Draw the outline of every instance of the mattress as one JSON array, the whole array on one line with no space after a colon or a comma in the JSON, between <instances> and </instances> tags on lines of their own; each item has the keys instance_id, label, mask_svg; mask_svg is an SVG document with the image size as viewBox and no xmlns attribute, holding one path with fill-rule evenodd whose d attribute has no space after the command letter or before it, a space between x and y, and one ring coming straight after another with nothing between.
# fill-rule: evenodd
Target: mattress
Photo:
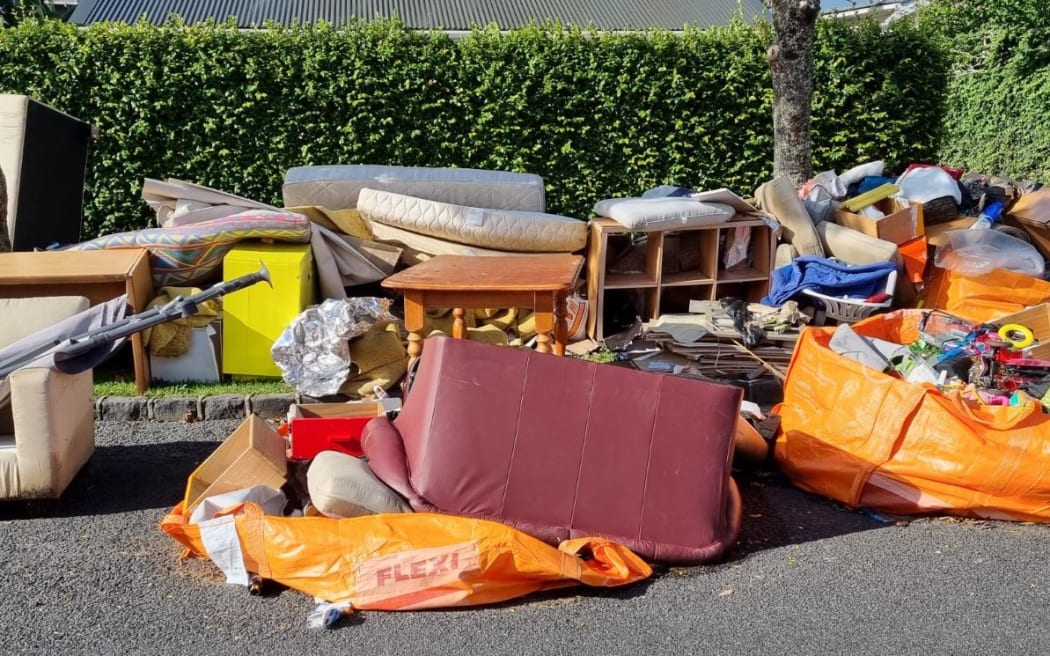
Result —
<instances>
[{"instance_id":1,"label":"mattress","mask_svg":"<svg viewBox=\"0 0 1050 656\"><path fill-rule=\"evenodd\" d=\"M461 168L438 168L379 165L330 165L295 167L287 170L283 187L284 207L319 206L334 210L356 208L360 189L365 188L394 192L427 199L466 206L543 212L545 208L544 182L540 176L533 174Z\"/></svg>"},{"instance_id":2,"label":"mattress","mask_svg":"<svg viewBox=\"0 0 1050 656\"><path fill-rule=\"evenodd\" d=\"M413 232L396 227L375 222L372 226L375 239L379 242L403 248L402 259L406 265L413 265L437 255L447 254L458 255L477 255L482 256L497 255L501 256L521 254L512 252L474 247Z\"/></svg>"},{"instance_id":3,"label":"mattress","mask_svg":"<svg viewBox=\"0 0 1050 656\"><path fill-rule=\"evenodd\" d=\"M365 188L360 191L357 209L366 220L374 224L385 224L433 237L480 248L525 252L576 252L585 246L587 235L587 222L564 216L520 210L500 210L446 203L395 193Z\"/></svg>"}]
</instances>

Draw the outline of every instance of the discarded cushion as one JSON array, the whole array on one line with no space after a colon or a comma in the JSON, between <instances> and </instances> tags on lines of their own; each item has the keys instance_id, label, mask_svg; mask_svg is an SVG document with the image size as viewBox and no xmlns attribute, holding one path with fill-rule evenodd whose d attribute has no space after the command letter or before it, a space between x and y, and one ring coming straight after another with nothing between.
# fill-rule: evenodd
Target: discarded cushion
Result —
<instances>
[{"instance_id":1,"label":"discarded cushion","mask_svg":"<svg viewBox=\"0 0 1050 656\"><path fill-rule=\"evenodd\" d=\"M391 489L374 476L365 460L337 451L322 451L315 456L307 470L307 487L312 505L325 516L337 518L354 517L371 514L411 512L411 507Z\"/></svg>"},{"instance_id":2,"label":"discarded cushion","mask_svg":"<svg viewBox=\"0 0 1050 656\"><path fill-rule=\"evenodd\" d=\"M362 446L374 474L406 498L417 512L433 511L501 521L552 544L578 536L601 536L620 542L647 559L694 564L717 559L736 539L741 513L739 495L729 471L742 390L728 386L436 335L427 339L412 383L396 421L381 416L369 422L362 435Z\"/></svg>"},{"instance_id":3,"label":"discarded cushion","mask_svg":"<svg viewBox=\"0 0 1050 656\"><path fill-rule=\"evenodd\" d=\"M775 217L783 225L783 238L792 244L800 255L809 255L824 256L825 252L812 220L789 179L782 176L759 186L755 193L756 199L761 209Z\"/></svg>"},{"instance_id":4,"label":"discarded cushion","mask_svg":"<svg viewBox=\"0 0 1050 656\"><path fill-rule=\"evenodd\" d=\"M852 265L864 265L897 260L899 250L896 244L829 221L825 221L818 224L816 228L827 256L832 257Z\"/></svg>"},{"instance_id":5,"label":"discarded cushion","mask_svg":"<svg viewBox=\"0 0 1050 656\"><path fill-rule=\"evenodd\" d=\"M593 211L596 215L611 218L627 228L639 230L657 228L681 227L722 223L731 219L737 213L732 207L719 203L702 202L688 197L667 196L644 198L614 198L602 200L595 204Z\"/></svg>"}]
</instances>

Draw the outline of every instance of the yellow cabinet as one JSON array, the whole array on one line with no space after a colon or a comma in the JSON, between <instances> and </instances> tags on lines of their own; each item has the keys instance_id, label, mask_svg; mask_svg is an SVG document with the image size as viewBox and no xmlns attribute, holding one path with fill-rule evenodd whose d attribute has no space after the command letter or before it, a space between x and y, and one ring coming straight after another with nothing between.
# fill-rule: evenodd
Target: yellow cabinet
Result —
<instances>
[{"instance_id":1,"label":"yellow cabinet","mask_svg":"<svg viewBox=\"0 0 1050 656\"><path fill-rule=\"evenodd\" d=\"M270 244L248 241L237 245L224 257L223 280L230 280L259 270L260 262L264 263L270 273L272 288L264 283L256 284L223 297L222 341L223 345L222 369L225 374L256 376L281 376L280 370L273 361L270 350L274 342L283 331L305 308L314 303L314 290L313 261L309 244Z\"/></svg>"}]
</instances>

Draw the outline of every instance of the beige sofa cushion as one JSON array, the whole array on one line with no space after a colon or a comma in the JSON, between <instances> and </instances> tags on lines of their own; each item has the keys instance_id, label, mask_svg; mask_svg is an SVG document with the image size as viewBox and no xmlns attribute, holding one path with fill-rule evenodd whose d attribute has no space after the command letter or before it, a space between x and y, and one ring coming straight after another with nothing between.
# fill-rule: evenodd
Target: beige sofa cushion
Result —
<instances>
[{"instance_id":1,"label":"beige sofa cushion","mask_svg":"<svg viewBox=\"0 0 1050 656\"><path fill-rule=\"evenodd\" d=\"M343 518L374 514L412 512L411 507L394 491L374 475L365 460L344 453L333 451L322 451L312 460L307 473L307 486L311 502L316 509L326 516Z\"/></svg>"},{"instance_id":2,"label":"beige sofa cushion","mask_svg":"<svg viewBox=\"0 0 1050 656\"><path fill-rule=\"evenodd\" d=\"M828 257L834 257L851 265L863 265L883 262L894 261L898 259L898 246L891 242L877 238L832 222L825 221L815 226Z\"/></svg>"},{"instance_id":3,"label":"beige sofa cushion","mask_svg":"<svg viewBox=\"0 0 1050 656\"><path fill-rule=\"evenodd\" d=\"M55 296L49 297L15 298L0 298L0 317L20 317L18 321L0 321L0 348L33 334L87 309L89 305L88 299L81 296Z\"/></svg>"},{"instance_id":4,"label":"beige sofa cushion","mask_svg":"<svg viewBox=\"0 0 1050 656\"><path fill-rule=\"evenodd\" d=\"M783 227L782 238L793 246L800 255L814 255L820 257L826 256L823 244L810 217L798 195L796 190L788 178L781 176L759 186L755 193L756 201L761 209L778 220Z\"/></svg>"}]
</instances>

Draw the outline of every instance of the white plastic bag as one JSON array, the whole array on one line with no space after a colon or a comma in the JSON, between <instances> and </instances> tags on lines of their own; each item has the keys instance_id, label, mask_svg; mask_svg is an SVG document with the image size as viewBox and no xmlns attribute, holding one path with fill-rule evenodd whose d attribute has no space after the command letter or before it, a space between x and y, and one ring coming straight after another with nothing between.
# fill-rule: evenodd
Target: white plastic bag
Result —
<instances>
[{"instance_id":1,"label":"white plastic bag","mask_svg":"<svg viewBox=\"0 0 1050 656\"><path fill-rule=\"evenodd\" d=\"M993 229L964 229L945 232L946 242L936 249L934 262L936 266L967 274L983 274L998 268L1006 269L1035 277L1042 277L1045 270L1045 260L1036 248L1023 240Z\"/></svg>"}]
</instances>

